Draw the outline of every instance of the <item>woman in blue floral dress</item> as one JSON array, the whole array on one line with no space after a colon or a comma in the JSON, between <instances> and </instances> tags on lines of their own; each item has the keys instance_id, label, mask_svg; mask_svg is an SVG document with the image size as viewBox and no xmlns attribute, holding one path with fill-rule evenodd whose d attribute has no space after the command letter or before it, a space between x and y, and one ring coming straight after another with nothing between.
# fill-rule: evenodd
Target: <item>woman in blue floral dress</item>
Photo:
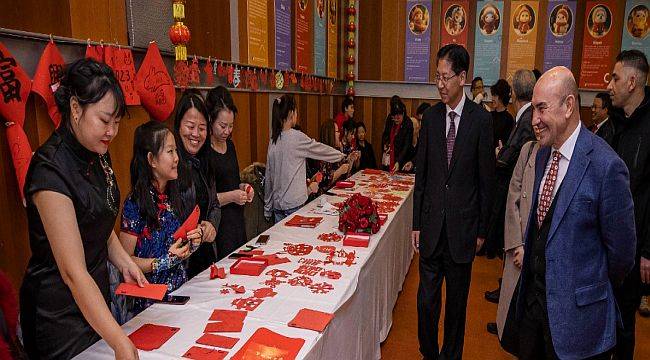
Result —
<instances>
[{"instance_id":1,"label":"woman in blue floral dress","mask_svg":"<svg viewBox=\"0 0 650 360\"><path fill-rule=\"evenodd\" d=\"M153 121L137 127L135 134L133 158L131 164L132 191L125 201L122 217L120 239L124 247L144 273L150 283L166 284L170 293L187 281L187 276L183 261L189 257L201 243L202 231L200 227L189 232L186 239L174 240L173 235L193 208L192 204L184 204L177 187L178 169L178 156L174 137L171 131L161 124ZM152 303L147 300L137 298L129 312L129 317L136 315Z\"/></svg>"}]
</instances>

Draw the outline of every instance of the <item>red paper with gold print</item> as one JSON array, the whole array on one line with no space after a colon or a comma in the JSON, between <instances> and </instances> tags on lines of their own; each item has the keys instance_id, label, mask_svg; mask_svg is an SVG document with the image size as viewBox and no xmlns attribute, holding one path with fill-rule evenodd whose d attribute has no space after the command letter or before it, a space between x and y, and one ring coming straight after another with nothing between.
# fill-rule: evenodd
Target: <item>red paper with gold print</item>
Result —
<instances>
[{"instance_id":1,"label":"red paper with gold print","mask_svg":"<svg viewBox=\"0 0 650 360\"><path fill-rule=\"evenodd\" d=\"M14 166L19 188L20 195L23 202L25 201L23 192L26 176L29 166L32 154L32 150L25 133L22 127L17 124L15 124L8 127L6 131L6 135Z\"/></svg>"},{"instance_id":2,"label":"red paper with gold print","mask_svg":"<svg viewBox=\"0 0 650 360\"><path fill-rule=\"evenodd\" d=\"M60 124L61 116L58 110L54 97L54 92L58 89L63 73L65 63L59 51L54 42L50 41L46 46L39 62L33 79L32 90L41 96L45 102L48 110L49 115L56 128Z\"/></svg>"},{"instance_id":3,"label":"red paper with gold print","mask_svg":"<svg viewBox=\"0 0 650 360\"><path fill-rule=\"evenodd\" d=\"M110 47L112 55L111 64L109 64L112 68L124 94L125 100L127 105L141 105L141 100L135 88L136 73L135 69L133 56L130 49Z\"/></svg>"},{"instance_id":4,"label":"red paper with gold print","mask_svg":"<svg viewBox=\"0 0 650 360\"><path fill-rule=\"evenodd\" d=\"M274 359L291 360L296 358L305 341L304 339L294 338L287 337L276 333L266 328L259 328L236 354L232 358L232 360L246 360L269 359Z\"/></svg>"},{"instance_id":5,"label":"red paper with gold print","mask_svg":"<svg viewBox=\"0 0 650 360\"><path fill-rule=\"evenodd\" d=\"M469 1L455 1L443 1L442 6L441 37L441 46L442 46L452 43L461 45L467 47L468 34L470 25L469 22Z\"/></svg>"},{"instance_id":6,"label":"red paper with gold print","mask_svg":"<svg viewBox=\"0 0 650 360\"><path fill-rule=\"evenodd\" d=\"M295 20L295 46L296 66L295 71L303 73L312 73L313 63L312 59L313 55L313 36L311 32L312 27L310 23L313 17L312 12L313 6L311 2L316 0L299 0L295 2L296 13ZM285 77L285 84L288 84Z\"/></svg>"},{"instance_id":7,"label":"red paper with gold print","mask_svg":"<svg viewBox=\"0 0 650 360\"><path fill-rule=\"evenodd\" d=\"M613 67L616 55L614 45L620 35L614 33L614 21L618 18L616 5L616 1L609 0L607 1L587 1L585 15L582 54L582 59L579 84L579 88L598 89L606 89L607 83L609 73Z\"/></svg>"},{"instance_id":8,"label":"red paper with gold print","mask_svg":"<svg viewBox=\"0 0 650 360\"><path fill-rule=\"evenodd\" d=\"M172 79L168 73L156 43L152 42L149 46L147 53L141 65L136 77L135 87L137 92L141 99L141 104L147 111L151 117L159 121L164 121L170 116L174 109L175 101L175 91Z\"/></svg>"},{"instance_id":9,"label":"red paper with gold print","mask_svg":"<svg viewBox=\"0 0 650 360\"><path fill-rule=\"evenodd\" d=\"M94 60L98 62L104 62L104 51L103 46L97 45L88 45L86 49L85 56L85 58L89 58Z\"/></svg>"},{"instance_id":10,"label":"red paper with gold print","mask_svg":"<svg viewBox=\"0 0 650 360\"><path fill-rule=\"evenodd\" d=\"M0 114L6 121L16 123L22 127L24 123L26 103L31 89L31 80L6 47L0 41Z\"/></svg>"}]
</instances>

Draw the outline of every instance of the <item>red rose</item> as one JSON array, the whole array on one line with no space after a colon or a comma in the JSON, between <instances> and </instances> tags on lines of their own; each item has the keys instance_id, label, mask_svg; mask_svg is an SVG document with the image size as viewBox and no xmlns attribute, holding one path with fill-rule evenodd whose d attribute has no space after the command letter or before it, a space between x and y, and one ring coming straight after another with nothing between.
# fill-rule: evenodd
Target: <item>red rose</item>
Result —
<instances>
[{"instance_id":1,"label":"red rose","mask_svg":"<svg viewBox=\"0 0 650 360\"><path fill-rule=\"evenodd\" d=\"M367 228L369 224L368 219L364 217L359 220L359 225L361 229L365 229Z\"/></svg>"}]
</instances>

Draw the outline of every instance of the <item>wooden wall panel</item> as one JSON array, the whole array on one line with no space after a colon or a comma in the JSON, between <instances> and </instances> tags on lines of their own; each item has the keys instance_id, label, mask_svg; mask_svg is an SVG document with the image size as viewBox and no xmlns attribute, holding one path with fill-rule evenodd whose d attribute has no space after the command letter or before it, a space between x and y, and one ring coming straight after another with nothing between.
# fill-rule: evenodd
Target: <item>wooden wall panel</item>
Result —
<instances>
[{"instance_id":1,"label":"wooden wall panel","mask_svg":"<svg viewBox=\"0 0 650 360\"><path fill-rule=\"evenodd\" d=\"M233 98L238 109L238 115L236 119L232 135L232 138L236 148L240 169L245 167L250 164L252 159L251 152L250 130L251 122L251 104L254 102L252 98L256 95L246 92L232 92Z\"/></svg>"},{"instance_id":2,"label":"wooden wall panel","mask_svg":"<svg viewBox=\"0 0 650 360\"><path fill-rule=\"evenodd\" d=\"M0 27L26 31L70 37L72 33L70 23L70 12L67 0L23 0L19 1L11 0L0 0Z\"/></svg>"},{"instance_id":3,"label":"wooden wall panel","mask_svg":"<svg viewBox=\"0 0 650 360\"><path fill-rule=\"evenodd\" d=\"M191 39L188 45L188 55L212 56L222 60L231 60L231 49L230 44L231 40L230 19L230 1L224 0L217 1L211 0L188 0L185 6L186 24L190 29L191 33ZM170 18L170 25L173 20Z\"/></svg>"},{"instance_id":4,"label":"wooden wall panel","mask_svg":"<svg viewBox=\"0 0 650 360\"><path fill-rule=\"evenodd\" d=\"M122 0L69 0L70 11L69 15L71 23L71 37L83 39L89 38L96 41L102 39L106 42L111 43L128 44L128 37L126 23L126 15L125 2Z\"/></svg>"},{"instance_id":5,"label":"wooden wall panel","mask_svg":"<svg viewBox=\"0 0 650 360\"><path fill-rule=\"evenodd\" d=\"M359 4L359 13L358 26L359 36L358 51L359 71L358 78L365 80L380 80L382 76L381 69L382 57L380 56L379 45L380 42L376 35L381 33L382 23L382 16L379 16L381 9L381 1L361 1Z\"/></svg>"}]
</instances>

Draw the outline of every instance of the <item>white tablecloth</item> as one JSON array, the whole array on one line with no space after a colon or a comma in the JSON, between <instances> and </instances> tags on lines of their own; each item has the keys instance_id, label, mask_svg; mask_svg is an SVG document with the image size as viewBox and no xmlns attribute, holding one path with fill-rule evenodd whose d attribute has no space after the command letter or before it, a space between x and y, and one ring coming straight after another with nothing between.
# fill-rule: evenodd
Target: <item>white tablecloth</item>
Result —
<instances>
[{"instance_id":1,"label":"white tablecloth","mask_svg":"<svg viewBox=\"0 0 650 360\"><path fill-rule=\"evenodd\" d=\"M273 290L278 294L267 298L254 310L248 313L241 333L219 333L241 339L229 352L228 358L236 353L259 327L265 327L282 335L305 339L305 343L298 355L299 359L380 359L380 343L386 339L392 323L392 311L413 255L409 240L412 221L412 185L408 191L391 193L404 197L378 233L372 235L369 248L343 247L342 242L325 242L317 239L318 234L338 231L338 216L315 215L322 200L318 198L304 207L297 214L309 216L324 216L324 221L314 229L288 227L284 224L291 216L264 233L270 235L270 242L261 248L267 254L284 251L285 243L314 245L314 249L306 258L324 260L326 255L314 250L317 245L332 245L339 249L356 252L355 265L317 265L327 270L335 270L342 274L341 279L333 280L313 275L314 283L323 281L333 285L335 289L325 294L316 294L306 287L295 287L282 283ZM180 358L201 336L213 309L237 309L231 304L234 299L253 297L253 290L268 287L262 283L271 277L264 274L258 277L227 274L226 279L209 280L209 270L205 270L172 294L191 296L186 306L154 304L122 327L128 335L146 323L180 327L180 331L160 348L152 352L139 351L140 359L161 359ZM286 325L303 307L335 314L334 318L323 333L290 327ZM113 358L113 352L102 339L75 358L80 359ZM280 253L292 262L269 267L265 270L281 269L291 273L300 266L299 257ZM359 183L370 176L358 173L351 179L358 182L352 190L332 190L337 193L367 192L367 188ZM245 286L245 294L237 294L231 290L227 295L221 292L225 284ZM323 195L326 201L333 203L345 201L342 197ZM226 258L217 265L225 267L227 272L234 261ZM392 179L413 179L408 177L397 176ZM255 244L255 239L248 243Z\"/></svg>"}]
</instances>

